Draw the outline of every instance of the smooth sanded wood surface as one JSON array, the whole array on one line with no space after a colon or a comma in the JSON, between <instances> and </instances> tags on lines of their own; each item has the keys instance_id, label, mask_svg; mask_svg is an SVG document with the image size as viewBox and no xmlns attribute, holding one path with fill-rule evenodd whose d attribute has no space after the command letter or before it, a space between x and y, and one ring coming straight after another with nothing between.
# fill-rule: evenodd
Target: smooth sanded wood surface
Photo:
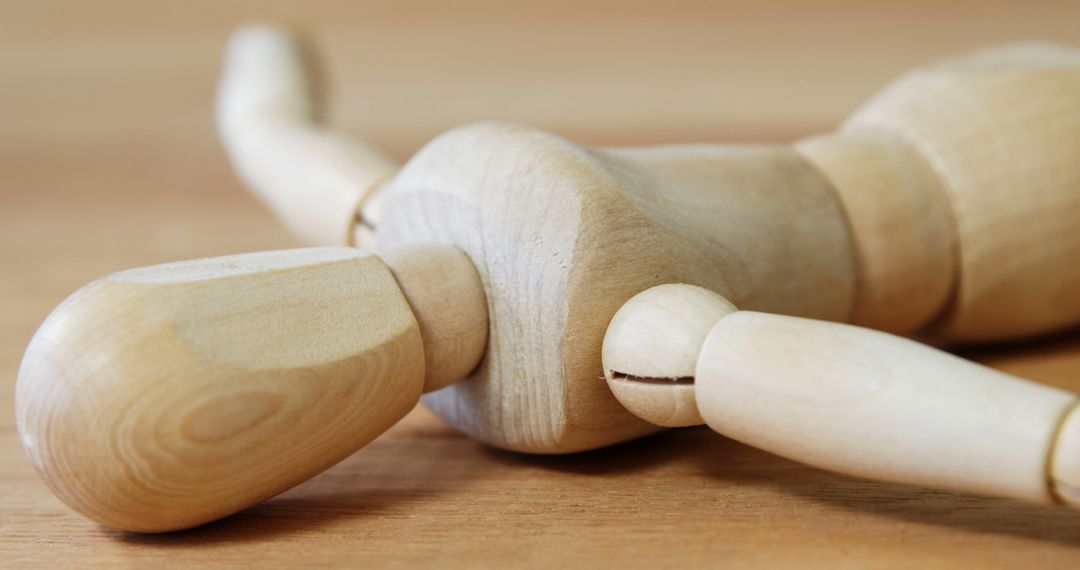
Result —
<instances>
[{"instance_id":1,"label":"smooth sanded wood surface","mask_svg":"<svg viewBox=\"0 0 1080 570\"><path fill-rule=\"evenodd\" d=\"M1080 43L1080 5L1068 2L1025 3L1021 9L999 1L939 5L928 0L867 8L850 1L827 2L816 10L794 0L759 7L725 2L609 3L546 2L518 8L499 2L329 3L305 14L300 3L3 2L0 20L0 493L0 567L175 567L234 566L295 567L302 564L486 566L717 567L1007 567L1074 568L1080 565L1080 513L852 479L797 465L698 429L670 432L595 452L557 458L502 453L469 441L420 408L372 445L295 490L227 520L175 535L143 536L107 531L71 513L40 483L17 443L11 390L21 354L36 326L62 298L98 275L138 265L296 245L230 175L212 129L211 108L219 54L228 28L246 19L277 17L319 28L330 51L327 68L342 99L332 116L403 158L431 136L452 125L483 118L522 120L592 144L641 144L687 140L786 140L829 128L878 87L918 61L996 41L1037 38ZM965 352L1009 373L1080 391L1080 332L1032 343Z\"/></svg>"}]
</instances>

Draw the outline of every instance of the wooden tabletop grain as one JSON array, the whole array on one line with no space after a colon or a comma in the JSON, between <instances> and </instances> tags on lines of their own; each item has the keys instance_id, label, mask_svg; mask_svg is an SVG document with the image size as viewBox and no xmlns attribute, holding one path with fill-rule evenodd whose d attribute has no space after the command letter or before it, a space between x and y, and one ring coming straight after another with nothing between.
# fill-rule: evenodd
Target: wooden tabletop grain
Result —
<instances>
[{"instance_id":1,"label":"wooden tabletop grain","mask_svg":"<svg viewBox=\"0 0 1080 570\"><path fill-rule=\"evenodd\" d=\"M40 320L66 295L97 276L134 265L297 245L232 178L212 133L211 110L218 55L229 27L248 19L286 19L320 34L337 98L333 117L404 158L432 135L455 124L486 118L525 121L589 143L633 144L687 140L785 139L830 126L883 83L917 61L993 42L1030 38L1080 43L1080 6L1074 2L1025 2L1021 11L1004 1L949 4L921 1L880 4L834 1L812 8L794 0L752 6L731 2L379 2L331 2L306 9L300 1L151 3L130 1L3 2L0 21L0 567L72 568L339 565L343 566L536 567L963 567L1080 568L1080 515L1072 511L852 479L804 467L698 429L677 430L602 450L561 457L537 457L493 450L462 437L421 408L370 446L294 490L228 519L186 532L149 536L107 531L68 511L40 482L19 448L12 412L12 389L22 351ZM965 354L1003 370L1080 392L1080 332L1023 344L964 350Z\"/></svg>"}]
</instances>

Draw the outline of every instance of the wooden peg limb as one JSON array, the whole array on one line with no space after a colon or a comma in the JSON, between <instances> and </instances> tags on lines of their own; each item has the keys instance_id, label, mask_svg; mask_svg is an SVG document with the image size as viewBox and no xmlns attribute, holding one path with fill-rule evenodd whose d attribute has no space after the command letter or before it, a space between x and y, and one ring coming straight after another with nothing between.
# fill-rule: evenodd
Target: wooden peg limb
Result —
<instances>
[{"instance_id":1,"label":"wooden peg limb","mask_svg":"<svg viewBox=\"0 0 1080 570\"><path fill-rule=\"evenodd\" d=\"M65 503L86 516L111 527L152 532L187 528L225 516L281 492L335 464L382 433L414 407L422 392L458 379L478 364L486 338L486 310L475 272L461 251L443 245L396 252L390 264L354 248L321 248L268 252L176 263L126 271L104 277L79 290L57 308L34 336L23 360L16 387L16 418L23 447L46 482ZM432 303L430 299L449 299L452 303ZM449 317L437 313L452 305Z\"/></svg>"},{"instance_id":2,"label":"wooden peg limb","mask_svg":"<svg viewBox=\"0 0 1080 570\"><path fill-rule=\"evenodd\" d=\"M282 29L260 26L239 29L231 39L220 84L217 107L217 119L220 135L236 172L256 195L266 202L293 232L307 242L319 245L354 245L358 224L369 227L376 223L377 208L365 208L361 221L361 209L378 188L396 172L397 165L371 146L327 129L318 119L317 87L307 60L308 52L298 39Z\"/></svg>"},{"instance_id":3,"label":"wooden peg limb","mask_svg":"<svg viewBox=\"0 0 1080 570\"><path fill-rule=\"evenodd\" d=\"M862 477L1048 503L1063 502L1080 507L1080 415L1075 394L1013 377L898 336L849 325L747 311L731 311L725 299L688 285L670 285L653 288L632 299L614 319L605 342L605 366L614 394L636 415L665 426L664 410L695 404L702 421L721 434L774 453L818 467ZM648 370L648 383L611 374L623 370ZM699 347L692 377L685 377L686 355ZM622 351L625 342L634 344L637 354ZM703 337L702 321L714 322ZM692 383L693 397L688 397L685 386ZM682 382L662 382L677 375Z\"/></svg>"}]
</instances>

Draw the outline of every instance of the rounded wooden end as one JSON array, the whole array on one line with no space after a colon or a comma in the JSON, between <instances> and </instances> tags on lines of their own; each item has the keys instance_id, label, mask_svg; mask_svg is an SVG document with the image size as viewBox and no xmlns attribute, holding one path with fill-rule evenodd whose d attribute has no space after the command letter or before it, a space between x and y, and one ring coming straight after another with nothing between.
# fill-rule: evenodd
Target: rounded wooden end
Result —
<instances>
[{"instance_id":1,"label":"rounded wooden end","mask_svg":"<svg viewBox=\"0 0 1080 570\"><path fill-rule=\"evenodd\" d=\"M698 356L708 332L723 317L738 310L722 296L703 288L684 284L669 284L654 287L635 296L620 308L609 325L603 343L602 354L605 377L610 388L620 403L637 416L654 424L667 427L682 427L704 423L698 411L694 394L694 375Z\"/></svg>"},{"instance_id":2,"label":"rounded wooden end","mask_svg":"<svg viewBox=\"0 0 1080 570\"><path fill-rule=\"evenodd\" d=\"M22 445L46 483L69 507L102 524L128 530L158 532L191 527L231 514L295 485L345 458L403 417L418 401L425 373L419 328L391 273L379 259L351 248L319 248L243 255L170 264L117 273L91 283L64 301L35 333L23 360L16 387L16 417Z\"/></svg>"}]
</instances>

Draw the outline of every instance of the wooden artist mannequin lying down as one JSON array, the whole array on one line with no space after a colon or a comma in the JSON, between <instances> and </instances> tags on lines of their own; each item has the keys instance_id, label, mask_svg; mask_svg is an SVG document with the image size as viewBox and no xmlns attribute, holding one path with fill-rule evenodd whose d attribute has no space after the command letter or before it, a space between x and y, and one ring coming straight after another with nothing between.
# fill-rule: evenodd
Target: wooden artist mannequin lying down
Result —
<instances>
[{"instance_id":1,"label":"wooden artist mannequin lying down","mask_svg":"<svg viewBox=\"0 0 1080 570\"><path fill-rule=\"evenodd\" d=\"M839 130L790 145L699 145L593 150L527 127L485 122L438 136L401 168L371 148L322 127L300 44L276 28L248 28L237 33L230 46L219 99L219 127L237 173L302 237L323 247L182 262L116 273L91 283L63 302L43 324L26 350L16 389L17 420L23 446L46 482L70 507L107 526L142 531L172 531L223 517L281 492L342 460L399 420L421 399L450 425L492 446L533 453L569 453L617 443L670 426L703 423L731 437L813 465L862 476L1047 502L1080 504L1080 419L1074 394L1009 377L893 334L944 342L1001 340L1045 333L1080 323L1080 50L1025 44L986 51L912 71L863 106Z\"/></svg>"}]
</instances>

